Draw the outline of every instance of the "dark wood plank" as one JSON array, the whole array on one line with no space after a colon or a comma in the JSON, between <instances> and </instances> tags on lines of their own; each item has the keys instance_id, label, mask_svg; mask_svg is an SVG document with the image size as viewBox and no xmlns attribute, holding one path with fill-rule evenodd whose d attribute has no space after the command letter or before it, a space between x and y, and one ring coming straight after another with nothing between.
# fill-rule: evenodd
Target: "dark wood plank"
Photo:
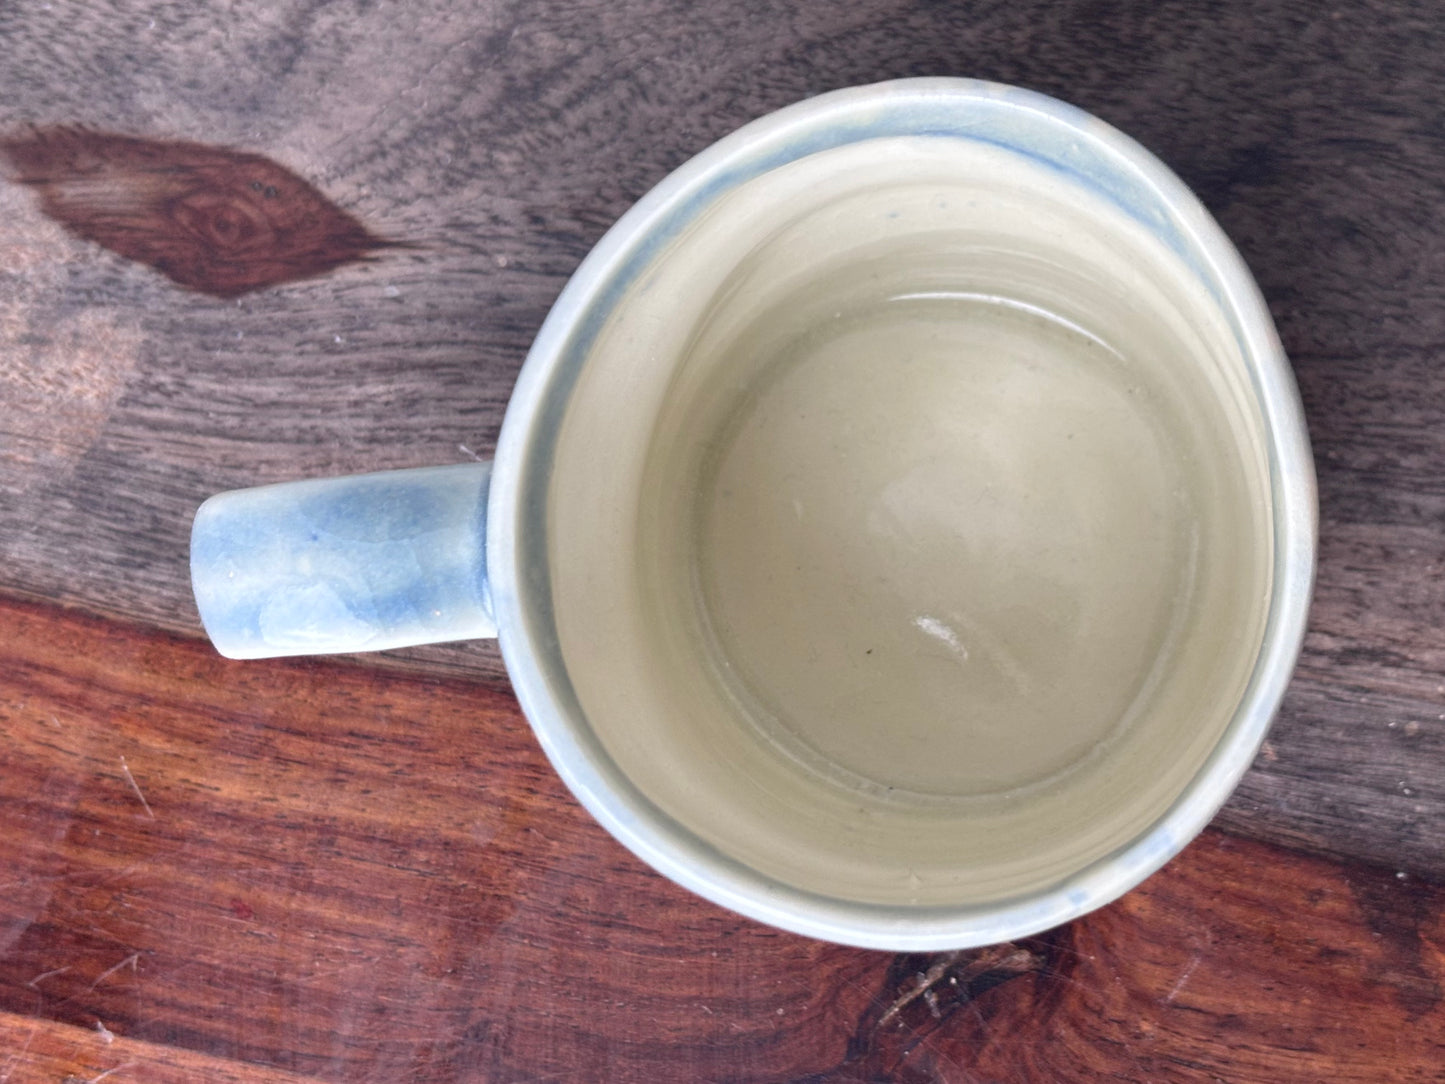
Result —
<instances>
[{"instance_id":1,"label":"dark wood plank","mask_svg":"<svg viewBox=\"0 0 1445 1084\"><path fill-rule=\"evenodd\" d=\"M1235 831L1445 877L1445 598L1445 370L1436 363L1445 330L1445 22L1434 3L1372 0L1327 8L1281 0L1240 7L1213 3L929 4L874 0L839 6L745 0L702 6L653 0L485 0L374 6L283 0L259 10L177 5L6 6L0 13L0 134L34 123L76 123L156 138L199 140L265 154L309 181L378 236L416 244L317 279L223 301L183 291L153 271L65 234L19 185L0 186L0 588L197 636L185 567L190 512L211 491L283 478L443 462L491 452L513 378L553 296L608 223L675 164L743 121L798 98L842 85L913 74L965 74L1021 83L1070 99L1139 137L1195 185L1254 266L1299 373L1319 462L1324 540L1318 597L1305 659L1268 750L1224 816ZM494 647L467 645L416 650L365 664L506 682Z\"/></svg>"},{"instance_id":2,"label":"dark wood plank","mask_svg":"<svg viewBox=\"0 0 1445 1084\"><path fill-rule=\"evenodd\" d=\"M1136 893L1087 919L1028 942L970 952L899 956L848 949L776 932L718 910L649 872L595 827L550 773L510 698L471 681L368 670L335 662L228 663L188 638L0 598L0 870L0 1080L211 1080L268 1084L291 1076L352 1082L582 1080L1047 1082L1100 1079L1155 1082L1440 1081L1445 1052L1445 891L1389 869L1337 865L1211 831Z\"/></svg>"}]
</instances>

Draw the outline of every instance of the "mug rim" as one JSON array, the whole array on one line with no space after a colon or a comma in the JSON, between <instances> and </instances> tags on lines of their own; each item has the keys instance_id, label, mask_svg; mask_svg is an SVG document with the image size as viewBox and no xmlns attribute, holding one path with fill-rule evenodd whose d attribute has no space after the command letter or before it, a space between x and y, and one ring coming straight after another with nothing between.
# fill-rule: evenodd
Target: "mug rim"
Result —
<instances>
[{"instance_id":1,"label":"mug rim","mask_svg":"<svg viewBox=\"0 0 1445 1084\"><path fill-rule=\"evenodd\" d=\"M1074 106L1024 88L957 77L897 80L828 92L762 116L712 144L667 176L622 216L583 260L552 307L522 367L501 429L488 501L487 554L489 589L503 657L516 695L553 768L592 816L635 855L671 880L725 908L782 929L843 944L896 951L956 949L1007 941L1053 928L1107 904L1142 882L1197 836L1232 792L1257 753L1283 697L1303 642L1317 555L1317 490L1303 410L1295 380L1258 286L1222 229L1178 176L1132 138ZM906 906L837 899L782 883L724 854L662 811L631 783L591 731L565 673L552 621L536 612L539 598L551 604L544 557L533 545L544 538L550 459L548 446L567 402L569 349L603 324L627 283L626 268L646 264L686 215L759 173L833 145L896 133L888 119L957 108L961 116L980 106L1024 115L1103 154L1147 201L1150 229L1174 232L1180 255L1201 261L1196 270L1221 285L1217 300L1237 335L1265 427L1274 540L1270 605L1253 675L1230 720L1199 769L1164 813L1144 832L1055 885L1011 898L970 906ZM1105 193L1137 219L1141 212L1119 193ZM963 129L928 133L980 139Z\"/></svg>"}]
</instances>

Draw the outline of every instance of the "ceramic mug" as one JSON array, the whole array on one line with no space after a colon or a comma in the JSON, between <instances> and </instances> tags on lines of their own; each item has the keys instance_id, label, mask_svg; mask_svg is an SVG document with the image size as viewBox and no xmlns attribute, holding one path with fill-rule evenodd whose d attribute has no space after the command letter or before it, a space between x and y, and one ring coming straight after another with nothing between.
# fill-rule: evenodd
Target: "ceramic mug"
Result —
<instances>
[{"instance_id":1,"label":"ceramic mug","mask_svg":"<svg viewBox=\"0 0 1445 1084\"><path fill-rule=\"evenodd\" d=\"M740 914L821 939L898 951L958 948L1015 939L1084 915L1136 885L1201 831L1252 761L1282 696L1302 640L1314 567L1316 501L1310 451L1293 377L1259 293L1234 247L1183 184L1135 142L1078 109L1021 89L965 80L922 78L828 93L753 122L681 166L628 212L585 259L544 323L511 397L494 462L284 484L212 497L195 517L191 566L199 611L215 645L232 658L352 651L497 635L518 699L553 765L583 805L623 844L671 879Z\"/></svg>"}]
</instances>

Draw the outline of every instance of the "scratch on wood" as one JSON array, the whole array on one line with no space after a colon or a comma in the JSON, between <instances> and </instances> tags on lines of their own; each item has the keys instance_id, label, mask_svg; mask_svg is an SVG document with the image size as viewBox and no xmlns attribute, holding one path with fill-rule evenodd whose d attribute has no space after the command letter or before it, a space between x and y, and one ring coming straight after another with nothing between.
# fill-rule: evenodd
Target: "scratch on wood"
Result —
<instances>
[{"instance_id":1,"label":"scratch on wood","mask_svg":"<svg viewBox=\"0 0 1445 1084\"><path fill-rule=\"evenodd\" d=\"M896 1018L913 1002L922 999L935 1019L943 1019L935 988L945 977L951 987L965 987L972 981L989 972L997 972L1015 976L1036 970L1040 961L1031 951L1010 946L1001 946L993 950L981 952L959 969L950 973L965 955L963 949L943 954L925 971L916 975L913 986L898 996L881 1015L874 1029L881 1028Z\"/></svg>"},{"instance_id":2,"label":"scratch on wood","mask_svg":"<svg viewBox=\"0 0 1445 1084\"><path fill-rule=\"evenodd\" d=\"M61 1084L96 1084L115 1073L138 1067L139 1062L126 1062L103 1071L95 1076L91 1077L82 1077L72 1074L63 1078ZM113 1036L106 1032L106 1041L110 1042Z\"/></svg>"},{"instance_id":3,"label":"scratch on wood","mask_svg":"<svg viewBox=\"0 0 1445 1084\"><path fill-rule=\"evenodd\" d=\"M134 793L141 803L148 817L155 819L153 812L127 764L123 754L120 758L120 764L128 782Z\"/></svg>"},{"instance_id":4,"label":"scratch on wood","mask_svg":"<svg viewBox=\"0 0 1445 1084\"><path fill-rule=\"evenodd\" d=\"M931 1014L935 1020L942 1020L942 1014L940 1010L937 995L931 987L923 991L923 999L927 1006Z\"/></svg>"},{"instance_id":5,"label":"scratch on wood","mask_svg":"<svg viewBox=\"0 0 1445 1084\"><path fill-rule=\"evenodd\" d=\"M71 970L70 965L66 965L41 973L30 980L25 984L32 989L38 989L38 984L44 980L67 972Z\"/></svg>"},{"instance_id":6,"label":"scratch on wood","mask_svg":"<svg viewBox=\"0 0 1445 1084\"><path fill-rule=\"evenodd\" d=\"M910 1004L932 988L963 954L961 950L944 954L926 971L917 975L913 988L902 993L887 1009L880 1017L876 1026L880 1028L892 1021Z\"/></svg>"},{"instance_id":7,"label":"scratch on wood","mask_svg":"<svg viewBox=\"0 0 1445 1084\"><path fill-rule=\"evenodd\" d=\"M97 1075L88 1079L86 1084L96 1084L112 1074L131 1068L135 1068L138 1063L132 1062L127 1062L104 1071Z\"/></svg>"},{"instance_id":8,"label":"scratch on wood","mask_svg":"<svg viewBox=\"0 0 1445 1084\"><path fill-rule=\"evenodd\" d=\"M99 985L112 975L129 965L134 973L138 970L136 966L141 954L136 951L100 974L89 987L89 991L94 991Z\"/></svg>"},{"instance_id":9,"label":"scratch on wood","mask_svg":"<svg viewBox=\"0 0 1445 1084\"><path fill-rule=\"evenodd\" d=\"M1164 1004L1172 1004L1176 996L1184 986L1202 959L1201 953L1195 952L1192 957L1168 992L1164 1000Z\"/></svg>"}]
</instances>

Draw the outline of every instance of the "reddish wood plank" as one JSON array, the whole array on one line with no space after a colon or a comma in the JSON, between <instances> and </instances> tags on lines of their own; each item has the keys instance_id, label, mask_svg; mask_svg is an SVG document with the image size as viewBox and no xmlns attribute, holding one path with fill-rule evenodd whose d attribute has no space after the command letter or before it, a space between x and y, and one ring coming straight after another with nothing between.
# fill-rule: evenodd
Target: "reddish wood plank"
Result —
<instances>
[{"instance_id":1,"label":"reddish wood plank","mask_svg":"<svg viewBox=\"0 0 1445 1084\"><path fill-rule=\"evenodd\" d=\"M0 1005L227 1057L348 1079L445 1078L454 1072L627 1070L681 1063L710 1073L797 1073L828 1061L832 1031L858 1015L871 997L876 958L791 937L737 920L648 873L589 820L551 774L510 697L462 683L373 675L352 666L306 662L249 666L225 662L202 646L74 617L51 622L42 611L14 606L3 612L4 725L13 738L0 755L0 799L16 834L0 845L9 884L2 905L5 986Z\"/></svg>"},{"instance_id":2,"label":"reddish wood plank","mask_svg":"<svg viewBox=\"0 0 1445 1084\"><path fill-rule=\"evenodd\" d=\"M102 1027L89 1030L44 1019L0 1012L0 1080L8 1084L39 1082L46 1084L193 1084L313 1084L317 1079L210 1057L182 1049L120 1038Z\"/></svg>"},{"instance_id":3,"label":"reddish wood plank","mask_svg":"<svg viewBox=\"0 0 1445 1084\"><path fill-rule=\"evenodd\" d=\"M28 1017L47 1060L14 1060L9 1080L44 1080L56 1058L102 1073L120 1063L96 1060L94 1035L143 1044L137 1062L213 1058L238 1080L271 1081L276 1071L344 1081L671 1080L780 1081L1134 1081L1438 1080L1445 1060L1445 890L1362 867L1339 866L1213 832L1121 903L1043 938L979 952L898 957L832 946L776 932L719 911L647 871L594 826L551 774L511 699L477 684L375 671L336 661L226 662L195 642L31 604L0 599L0 814L9 831L0 836L0 1009L13 1014L0 1033L25 1039Z\"/></svg>"},{"instance_id":4,"label":"reddish wood plank","mask_svg":"<svg viewBox=\"0 0 1445 1084\"><path fill-rule=\"evenodd\" d=\"M955 997L946 974L934 984L944 1001L937 1019L919 1002L900 1015L891 1043L878 1042L870 1056L884 1079L1036 1082L1110 1080L1180 1084L1199 1082L1437 1082L1445 1079L1445 893L1384 871L1338 867L1210 831L1160 874L1109 908L1029 945L1046 961L1031 974L1000 985L970 1002ZM874 1079L856 1071L825 1080Z\"/></svg>"}]
</instances>

